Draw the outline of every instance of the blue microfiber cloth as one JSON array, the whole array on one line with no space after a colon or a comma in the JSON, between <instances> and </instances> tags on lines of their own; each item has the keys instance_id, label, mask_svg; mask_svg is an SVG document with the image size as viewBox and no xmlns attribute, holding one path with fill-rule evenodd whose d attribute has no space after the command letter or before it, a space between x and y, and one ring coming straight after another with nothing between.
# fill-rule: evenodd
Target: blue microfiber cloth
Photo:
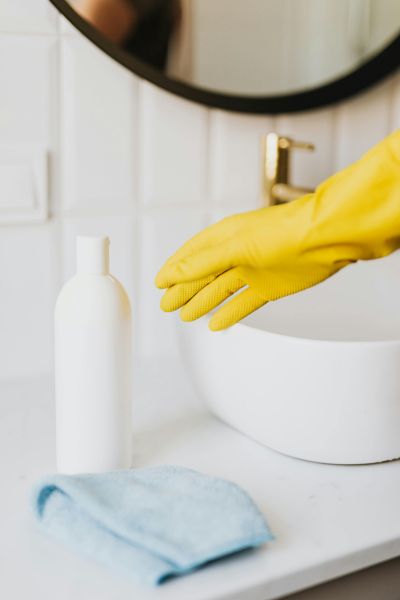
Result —
<instances>
[{"instance_id":1,"label":"blue microfiber cloth","mask_svg":"<svg viewBox=\"0 0 400 600\"><path fill-rule=\"evenodd\" d=\"M157 585L170 576L185 574L214 559L248 548L258 546L273 538L263 517L249 496L238 486L228 481L210 477L185 468L170 466L70 476L55 475L42 481L35 491L34 498L35 513L42 528L48 533L83 553L115 569L127 573L141 583Z\"/></svg>"}]
</instances>

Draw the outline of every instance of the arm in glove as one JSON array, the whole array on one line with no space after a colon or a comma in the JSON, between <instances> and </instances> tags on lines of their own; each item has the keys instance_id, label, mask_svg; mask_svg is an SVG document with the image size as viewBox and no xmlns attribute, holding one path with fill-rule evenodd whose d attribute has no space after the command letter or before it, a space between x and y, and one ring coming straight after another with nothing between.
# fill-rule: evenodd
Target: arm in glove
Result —
<instances>
[{"instance_id":1,"label":"arm in glove","mask_svg":"<svg viewBox=\"0 0 400 600\"><path fill-rule=\"evenodd\" d=\"M190 240L169 259L157 275L156 286L167 289L161 301L161 308L166 312L180 308L183 321L191 321L203 316L240 290L244 289L227 302L212 316L209 325L212 330L219 330L229 327L266 303L316 285L350 263L385 256L400 247L400 130L377 145L358 161L325 181L316 191L289 204L265 208L231 216L205 229Z\"/></svg>"}]
</instances>

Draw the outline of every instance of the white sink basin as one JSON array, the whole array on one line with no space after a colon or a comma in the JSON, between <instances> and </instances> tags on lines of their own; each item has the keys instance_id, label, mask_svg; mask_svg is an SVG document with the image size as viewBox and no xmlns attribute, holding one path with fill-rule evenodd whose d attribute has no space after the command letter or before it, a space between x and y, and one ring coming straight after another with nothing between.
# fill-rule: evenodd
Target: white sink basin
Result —
<instances>
[{"instance_id":1,"label":"white sink basin","mask_svg":"<svg viewBox=\"0 0 400 600\"><path fill-rule=\"evenodd\" d=\"M350 464L378 462L400 457L400 252L384 259L352 265L320 285L306 291L267 305L239 324L224 332L214 334L208 330L206 318L190 325L181 323L178 327L183 356L193 377L198 392L214 414L233 427L265 445L288 455L320 462Z\"/></svg>"}]
</instances>

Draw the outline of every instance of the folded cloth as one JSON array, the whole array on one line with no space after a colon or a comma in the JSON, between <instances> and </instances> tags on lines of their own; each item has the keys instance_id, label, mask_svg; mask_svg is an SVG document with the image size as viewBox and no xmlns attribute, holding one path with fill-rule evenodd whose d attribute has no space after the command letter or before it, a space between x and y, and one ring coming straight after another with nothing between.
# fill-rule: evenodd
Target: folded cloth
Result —
<instances>
[{"instance_id":1,"label":"folded cloth","mask_svg":"<svg viewBox=\"0 0 400 600\"><path fill-rule=\"evenodd\" d=\"M273 537L262 515L246 492L232 482L207 476L185 468L169 466L133 470L124 470L98 474L73 475L55 475L42 481L34 492L34 507L36 516L43 530L81 552L115 569L127 573L142 583L157 585L170 576L188 573L210 561L244 549L261 545Z\"/></svg>"}]
</instances>

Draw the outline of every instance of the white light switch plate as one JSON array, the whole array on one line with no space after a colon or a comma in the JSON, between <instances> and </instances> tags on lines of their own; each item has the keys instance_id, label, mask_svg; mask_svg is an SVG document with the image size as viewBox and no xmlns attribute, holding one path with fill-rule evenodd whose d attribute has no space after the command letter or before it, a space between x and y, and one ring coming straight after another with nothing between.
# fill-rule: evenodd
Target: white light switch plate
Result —
<instances>
[{"instance_id":1,"label":"white light switch plate","mask_svg":"<svg viewBox=\"0 0 400 600\"><path fill-rule=\"evenodd\" d=\"M18 144L8 145L0 145L0 224L44 222L48 216L48 171L46 150L38 144Z\"/></svg>"}]
</instances>

